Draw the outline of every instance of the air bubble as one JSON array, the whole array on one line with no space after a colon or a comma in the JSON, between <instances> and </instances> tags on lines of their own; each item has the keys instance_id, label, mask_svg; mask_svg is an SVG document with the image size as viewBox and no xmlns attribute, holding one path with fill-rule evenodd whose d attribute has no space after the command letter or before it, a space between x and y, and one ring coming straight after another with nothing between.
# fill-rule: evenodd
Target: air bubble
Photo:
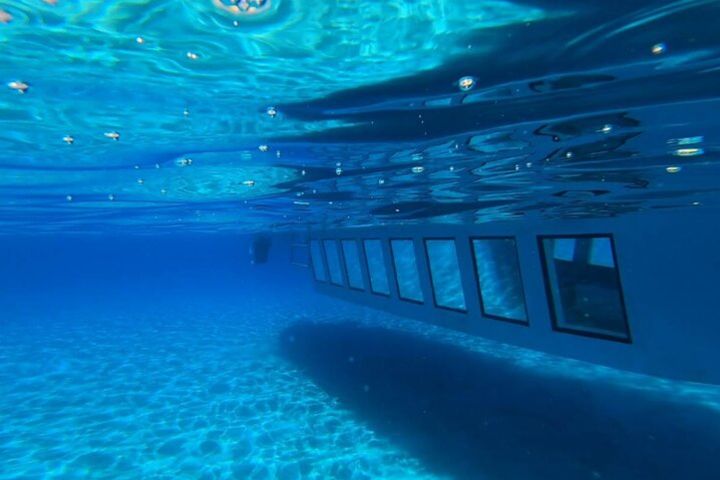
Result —
<instances>
[{"instance_id":1,"label":"air bubble","mask_svg":"<svg viewBox=\"0 0 720 480\"><path fill-rule=\"evenodd\" d=\"M651 51L654 55L660 55L666 52L667 48L666 44L662 42L661 42L652 46Z\"/></svg>"},{"instance_id":2,"label":"air bubble","mask_svg":"<svg viewBox=\"0 0 720 480\"><path fill-rule=\"evenodd\" d=\"M696 156L704 154L704 148L694 147L696 148L681 148L677 149L672 153L676 156L687 157L692 156Z\"/></svg>"},{"instance_id":3,"label":"air bubble","mask_svg":"<svg viewBox=\"0 0 720 480\"><path fill-rule=\"evenodd\" d=\"M16 91L20 94L25 94L30 87L30 85L24 81L16 80L17 81L12 81L7 84L9 88L10 88Z\"/></svg>"},{"instance_id":4,"label":"air bubble","mask_svg":"<svg viewBox=\"0 0 720 480\"><path fill-rule=\"evenodd\" d=\"M476 80L474 77L470 76L464 76L458 80L458 86L461 91L468 91L474 88L476 84Z\"/></svg>"},{"instance_id":5,"label":"air bubble","mask_svg":"<svg viewBox=\"0 0 720 480\"><path fill-rule=\"evenodd\" d=\"M4 10L0 9L0 23L6 24L10 23L13 19L12 15Z\"/></svg>"}]
</instances>

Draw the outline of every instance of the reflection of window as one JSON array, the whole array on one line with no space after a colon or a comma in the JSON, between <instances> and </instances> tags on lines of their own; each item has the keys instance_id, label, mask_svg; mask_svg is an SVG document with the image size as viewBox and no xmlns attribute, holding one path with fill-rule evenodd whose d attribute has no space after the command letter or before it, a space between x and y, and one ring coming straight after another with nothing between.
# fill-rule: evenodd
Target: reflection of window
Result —
<instances>
[{"instance_id":1,"label":"reflection of window","mask_svg":"<svg viewBox=\"0 0 720 480\"><path fill-rule=\"evenodd\" d=\"M317 240L311 240L310 245L310 253L314 275L316 280L324 282L327 281L327 277L320 242Z\"/></svg>"},{"instance_id":2,"label":"reflection of window","mask_svg":"<svg viewBox=\"0 0 720 480\"><path fill-rule=\"evenodd\" d=\"M409 239L395 239L391 241L391 249L395 270L396 279L399 295L401 299L417 302L423 302L423 297L413 240Z\"/></svg>"},{"instance_id":3,"label":"reflection of window","mask_svg":"<svg viewBox=\"0 0 720 480\"><path fill-rule=\"evenodd\" d=\"M457 256L455 241L451 239L426 239L425 244L433 289L434 303L439 307L465 311L466 307L459 264Z\"/></svg>"},{"instance_id":4,"label":"reflection of window","mask_svg":"<svg viewBox=\"0 0 720 480\"><path fill-rule=\"evenodd\" d=\"M513 238L477 238L472 240L475 268L480 293L481 307L484 315L491 318L527 323L527 316L522 281L517 253L516 243Z\"/></svg>"},{"instance_id":5,"label":"reflection of window","mask_svg":"<svg viewBox=\"0 0 720 480\"><path fill-rule=\"evenodd\" d=\"M390 295L388 278L383 250L381 241L376 239L369 239L363 241L370 282L371 292L384 295Z\"/></svg>"},{"instance_id":6,"label":"reflection of window","mask_svg":"<svg viewBox=\"0 0 720 480\"><path fill-rule=\"evenodd\" d=\"M351 288L360 289L364 289L359 251L357 242L354 240L342 240L343 255L344 257L348 283Z\"/></svg>"},{"instance_id":7,"label":"reflection of window","mask_svg":"<svg viewBox=\"0 0 720 480\"><path fill-rule=\"evenodd\" d=\"M630 334L625 311L619 275L616 262L612 237L599 235L595 236L561 237L540 237L540 245L543 256L546 281L553 317L553 323L556 330L625 341L630 342Z\"/></svg>"},{"instance_id":8,"label":"reflection of window","mask_svg":"<svg viewBox=\"0 0 720 480\"><path fill-rule=\"evenodd\" d=\"M341 267L338 246L336 240L324 240L324 244L328 268L330 276L330 282L337 285L343 285Z\"/></svg>"}]
</instances>

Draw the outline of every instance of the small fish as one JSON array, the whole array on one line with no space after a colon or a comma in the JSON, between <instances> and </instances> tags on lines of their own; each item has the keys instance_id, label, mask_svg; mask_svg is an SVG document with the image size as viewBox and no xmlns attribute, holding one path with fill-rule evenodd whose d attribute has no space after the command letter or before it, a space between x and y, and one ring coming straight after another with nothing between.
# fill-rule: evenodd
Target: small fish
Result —
<instances>
[{"instance_id":1,"label":"small fish","mask_svg":"<svg viewBox=\"0 0 720 480\"><path fill-rule=\"evenodd\" d=\"M110 132L106 132L105 131L104 136L115 141L118 141L120 138L120 133L116 131L112 131Z\"/></svg>"},{"instance_id":2,"label":"small fish","mask_svg":"<svg viewBox=\"0 0 720 480\"><path fill-rule=\"evenodd\" d=\"M6 24L10 23L13 19L13 16L9 13L1 9L0 10L0 23Z\"/></svg>"},{"instance_id":3,"label":"small fish","mask_svg":"<svg viewBox=\"0 0 720 480\"><path fill-rule=\"evenodd\" d=\"M181 167L184 167L192 165L193 161L191 158L183 157L185 158L183 158L176 160L176 164Z\"/></svg>"},{"instance_id":4,"label":"small fish","mask_svg":"<svg viewBox=\"0 0 720 480\"><path fill-rule=\"evenodd\" d=\"M67 135L63 137L63 140L66 144L71 145L74 143L74 137L71 136L71 135Z\"/></svg>"},{"instance_id":5,"label":"small fish","mask_svg":"<svg viewBox=\"0 0 720 480\"><path fill-rule=\"evenodd\" d=\"M267 152L269 148L267 145L261 145L257 148L262 152Z\"/></svg>"},{"instance_id":6,"label":"small fish","mask_svg":"<svg viewBox=\"0 0 720 480\"><path fill-rule=\"evenodd\" d=\"M196 53L189 51L186 54L187 58L191 60L197 60L199 57L200 56Z\"/></svg>"},{"instance_id":7,"label":"small fish","mask_svg":"<svg viewBox=\"0 0 720 480\"><path fill-rule=\"evenodd\" d=\"M18 93L23 94L31 87L28 83L21 81L13 81L8 83L8 87L12 89L17 91Z\"/></svg>"},{"instance_id":8,"label":"small fish","mask_svg":"<svg viewBox=\"0 0 720 480\"><path fill-rule=\"evenodd\" d=\"M266 111L267 115L271 117L271 118L275 118L278 112L274 106L269 106L271 107L267 107Z\"/></svg>"},{"instance_id":9,"label":"small fish","mask_svg":"<svg viewBox=\"0 0 720 480\"><path fill-rule=\"evenodd\" d=\"M247 181L243 181L242 184L249 187L254 187L255 185L255 181L253 180L245 180Z\"/></svg>"}]
</instances>

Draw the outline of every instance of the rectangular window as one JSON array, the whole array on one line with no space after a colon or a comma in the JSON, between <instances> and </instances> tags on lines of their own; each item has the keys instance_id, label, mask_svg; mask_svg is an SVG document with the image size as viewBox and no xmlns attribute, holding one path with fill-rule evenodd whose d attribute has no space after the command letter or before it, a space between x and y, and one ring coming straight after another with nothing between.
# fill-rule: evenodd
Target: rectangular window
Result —
<instances>
[{"instance_id":1,"label":"rectangular window","mask_svg":"<svg viewBox=\"0 0 720 480\"><path fill-rule=\"evenodd\" d=\"M425 244L433 291L434 303L438 307L466 312L466 306L458 258L454 239L426 239Z\"/></svg>"},{"instance_id":2,"label":"rectangular window","mask_svg":"<svg viewBox=\"0 0 720 480\"><path fill-rule=\"evenodd\" d=\"M364 290L363 278L360 260L360 255L358 245L355 240L341 240L348 282L350 288Z\"/></svg>"},{"instance_id":3,"label":"rectangular window","mask_svg":"<svg viewBox=\"0 0 720 480\"><path fill-rule=\"evenodd\" d=\"M631 341L612 236L607 235L582 235L584 236L538 237L542 254L546 286L551 307L554 328L559 331L629 342Z\"/></svg>"},{"instance_id":4,"label":"rectangular window","mask_svg":"<svg viewBox=\"0 0 720 480\"><path fill-rule=\"evenodd\" d=\"M376 239L369 239L363 241L366 263L369 275L371 292L382 295L389 295L390 293L388 278L384 254L381 241Z\"/></svg>"},{"instance_id":5,"label":"rectangular window","mask_svg":"<svg viewBox=\"0 0 720 480\"><path fill-rule=\"evenodd\" d=\"M393 239L391 242L391 250L395 272L396 283L398 288L400 299L421 303L423 302L423 296L415 252L414 243L412 239Z\"/></svg>"},{"instance_id":6,"label":"rectangular window","mask_svg":"<svg viewBox=\"0 0 720 480\"><path fill-rule=\"evenodd\" d=\"M311 240L310 245L310 252L311 262L313 269L314 276L317 281L323 282L327 282L327 276L325 268L325 264L322 252L321 243L317 240Z\"/></svg>"},{"instance_id":7,"label":"rectangular window","mask_svg":"<svg viewBox=\"0 0 720 480\"><path fill-rule=\"evenodd\" d=\"M337 242L334 240L324 240L324 244L328 268L330 276L330 282L333 284L342 286L343 284L339 252Z\"/></svg>"},{"instance_id":8,"label":"rectangular window","mask_svg":"<svg viewBox=\"0 0 720 480\"><path fill-rule=\"evenodd\" d=\"M475 238L471 240L474 259L474 265L483 315L490 318L505 320L526 324L528 320L516 244L513 238L496 237L498 238Z\"/></svg>"}]
</instances>

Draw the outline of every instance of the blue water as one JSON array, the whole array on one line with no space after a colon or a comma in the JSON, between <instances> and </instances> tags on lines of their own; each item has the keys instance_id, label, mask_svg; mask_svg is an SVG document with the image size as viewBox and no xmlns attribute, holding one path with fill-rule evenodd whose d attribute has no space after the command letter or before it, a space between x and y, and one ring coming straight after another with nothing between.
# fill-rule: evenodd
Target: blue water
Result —
<instances>
[{"instance_id":1,"label":"blue water","mask_svg":"<svg viewBox=\"0 0 720 480\"><path fill-rule=\"evenodd\" d=\"M230 0L0 0L0 479L450 479L475 480L716 479L720 477L720 387L644 376L505 345L328 298L314 292L309 269L291 265L287 255L298 234L362 226L427 225L433 237L442 237L444 224L476 225L499 221L594 219L648 214L702 212L711 224L717 219L720 133L720 3L714 0L530 1L393 0L389 1ZM514 261L502 246L478 245L479 252L508 258L491 271L478 271L486 313L520 322L528 320ZM452 268L432 267L439 297L422 299L414 247L400 244L392 259L404 297L462 310L467 306ZM363 243L373 292L384 295L391 291L381 249L372 239ZM250 261L251 243L260 232L273 238L268 263ZM332 265L360 254L342 244L333 244Z\"/></svg>"},{"instance_id":2,"label":"blue water","mask_svg":"<svg viewBox=\"0 0 720 480\"><path fill-rule=\"evenodd\" d=\"M267 264L251 265L247 257L250 239L231 235L184 235L160 236L74 236L3 238L0 244L5 255L1 277L0 397L0 478L218 478L471 479L716 478L720 432L720 387L680 382L624 372L502 344L315 295L304 269L289 268L278 238Z\"/></svg>"}]
</instances>

